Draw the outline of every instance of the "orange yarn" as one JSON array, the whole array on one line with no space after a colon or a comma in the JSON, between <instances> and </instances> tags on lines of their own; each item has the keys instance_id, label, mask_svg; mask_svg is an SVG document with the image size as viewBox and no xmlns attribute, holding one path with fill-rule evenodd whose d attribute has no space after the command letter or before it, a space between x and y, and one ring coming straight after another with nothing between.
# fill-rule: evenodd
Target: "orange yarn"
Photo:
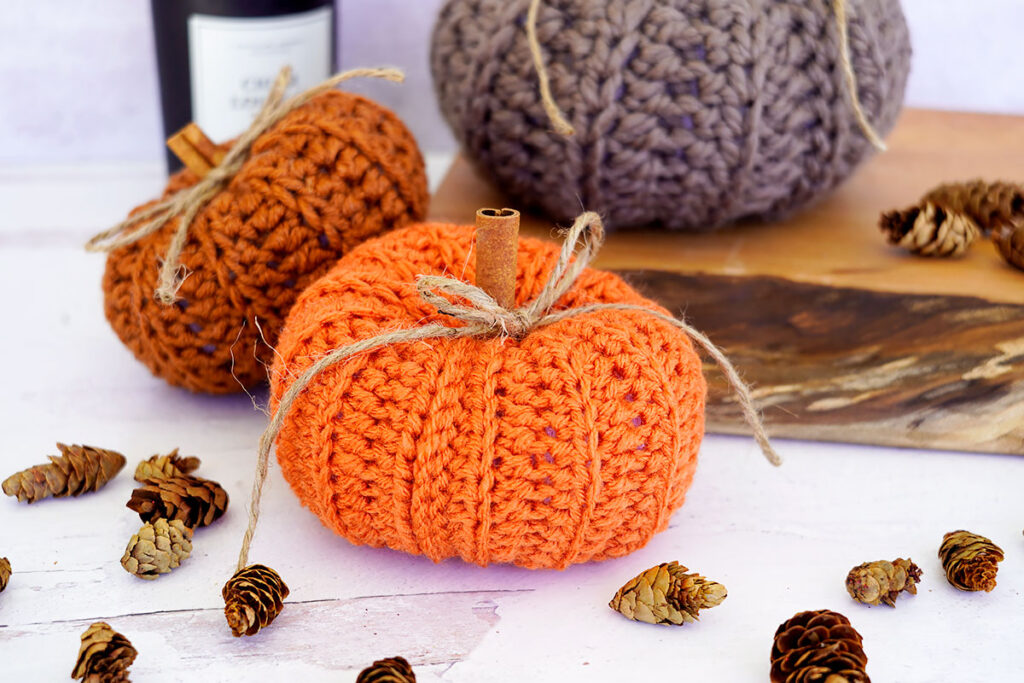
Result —
<instances>
[{"instance_id":1,"label":"orange yarn","mask_svg":"<svg viewBox=\"0 0 1024 683\"><path fill-rule=\"evenodd\" d=\"M178 224L177 217L155 233L110 253L103 281L106 315L118 336L153 373L175 385L202 392L229 393L264 382L275 338L298 292L329 270L339 257L364 239L423 218L429 201L423 159L412 134L394 114L366 98L332 90L316 97L289 114L253 144L251 156L227 187L200 211L190 228L181 261L188 273L174 305L166 306L153 299L161 259ZM171 178L164 196L197 182L195 175L185 170Z\"/></svg>"},{"instance_id":2,"label":"orange yarn","mask_svg":"<svg viewBox=\"0 0 1024 683\"><path fill-rule=\"evenodd\" d=\"M530 568L555 568L628 554L665 528L692 480L704 422L705 383L700 361L685 333L640 311L601 311L579 315L532 331L524 338L462 338L398 344L362 353L323 370L296 399L277 438L277 455L285 477L302 501L329 527L354 543L388 547L438 560L455 556L476 564L511 563ZM271 378L273 410L290 383L325 353L357 340L428 323L461 324L429 307L416 292L416 274L454 275L474 282L473 228L422 223L378 238L353 249L336 267L300 295L281 334ZM610 273L587 269L555 309L602 302L624 302L662 310ZM559 247L535 239L520 240L516 305L534 298L551 273Z\"/></svg>"}]
</instances>

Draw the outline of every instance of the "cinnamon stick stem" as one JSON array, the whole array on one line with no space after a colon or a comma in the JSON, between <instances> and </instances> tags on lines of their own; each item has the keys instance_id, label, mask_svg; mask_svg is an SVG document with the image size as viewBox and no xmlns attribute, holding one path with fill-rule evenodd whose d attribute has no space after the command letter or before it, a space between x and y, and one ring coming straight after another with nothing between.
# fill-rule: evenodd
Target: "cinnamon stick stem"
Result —
<instances>
[{"instance_id":1,"label":"cinnamon stick stem","mask_svg":"<svg viewBox=\"0 0 1024 683\"><path fill-rule=\"evenodd\" d=\"M513 308L515 301L515 295L520 217L519 211L506 208L500 209L482 208L476 213L476 284L494 299L502 308Z\"/></svg>"},{"instance_id":2,"label":"cinnamon stick stem","mask_svg":"<svg viewBox=\"0 0 1024 683\"><path fill-rule=\"evenodd\" d=\"M209 139L201 129L194 123L190 123L167 139L167 145L185 166L201 179L214 167L222 161L226 152Z\"/></svg>"}]
</instances>

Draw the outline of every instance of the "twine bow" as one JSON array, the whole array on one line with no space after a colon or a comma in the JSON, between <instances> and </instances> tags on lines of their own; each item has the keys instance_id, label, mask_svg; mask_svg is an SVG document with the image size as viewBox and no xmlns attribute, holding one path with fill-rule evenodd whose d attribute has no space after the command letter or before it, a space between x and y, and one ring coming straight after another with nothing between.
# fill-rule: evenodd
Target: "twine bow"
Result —
<instances>
[{"instance_id":1,"label":"twine bow","mask_svg":"<svg viewBox=\"0 0 1024 683\"><path fill-rule=\"evenodd\" d=\"M596 255L604 239L604 230L600 217L595 212L587 212L578 217L568 232L561 248L559 256L551 275L537 296L523 307L512 309L503 308L489 295L478 287L451 277L422 275L417 277L417 290L422 299L443 314L460 320L476 330L472 336L500 330L501 335L521 339L533 328L556 322L549 318L551 309L574 284ZM466 300L470 305L456 303L438 292ZM577 244L581 249L576 253Z\"/></svg>"},{"instance_id":2,"label":"twine bow","mask_svg":"<svg viewBox=\"0 0 1024 683\"><path fill-rule=\"evenodd\" d=\"M163 304L170 305L176 300L178 291L188 273L179 260L192 222L203 207L228 185L249 158L252 146L257 139L288 114L320 94L334 88L341 83L354 78L368 77L401 83L405 76L400 70L385 68L364 68L351 70L337 74L304 92L285 100L284 95L291 78L291 67L285 66L278 74L265 101L250 127L237 138L222 161L195 184L176 193L91 238L84 246L88 252L110 252L135 242L159 230L176 216L182 216L162 261L155 297Z\"/></svg>"},{"instance_id":3,"label":"twine bow","mask_svg":"<svg viewBox=\"0 0 1024 683\"><path fill-rule=\"evenodd\" d=\"M597 213L587 212L578 216L566 235L553 271L539 294L530 302L519 308L505 309L480 288L450 277L420 275L417 279L417 289L421 298L440 313L466 323L460 327L436 323L386 333L343 346L321 357L296 379L283 395L269 425L260 437L256 473L250 502L249 523L243 541L238 563L239 571L248 565L248 554L259 516L261 495L268 469L270 450L294 402L310 381L326 369L360 352L395 344L430 339L476 337L496 335L520 339L534 329L576 316L606 310L639 311L683 330L717 363L735 393L755 439L767 460L777 467L782 461L770 441L747 386L722 351L700 332L685 322L648 307L623 303L598 303L557 310L556 304L574 284L596 255L604 239L603 223Z\"/></svg>"}]
</instances>

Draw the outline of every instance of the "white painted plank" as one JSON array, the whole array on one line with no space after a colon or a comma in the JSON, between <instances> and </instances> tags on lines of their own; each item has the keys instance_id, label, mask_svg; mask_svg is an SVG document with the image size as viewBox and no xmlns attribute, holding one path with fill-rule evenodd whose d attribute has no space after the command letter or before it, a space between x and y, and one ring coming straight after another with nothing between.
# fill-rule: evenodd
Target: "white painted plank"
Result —
<instances>
[{"instance_id":1,"label":"white painted plank","mask_svg":"<svg viewBox=\"0 0 1024 683\"><path fill-rule=\"evenodd\" d=\"M126 614L103 614L99 616L131 640L140 653L131 671L135 680L179 682L185 672L201 681L234 681L250 676L258 680L275 672L294 676L299 670L312 680L328 680L339 671L355 674L372 660L402 653L418 672L442 671L469 655L482 637L498 623L497 608L524 595L516 591L473 591L366 597L340 600L290 601L274 625L256 638L235 639L225 627L222 608L175 610ZM26 650L65 652L75 656L79 634L97 617L31 623L0 628L0 641L15 642ZM59 680L69 670L68 657L50 657L22 670L40 680ZM445 614L445 628L438 628L437 615Z\"/></svg>"},{"instance_id":2,"label":"white painted plank","mask_svg":"<svg viewBox=\"0 0 1024 683\"><path fill-rule=\"evenodd\" d=\"M82 245L92 235L113 225L124 218L132 208L160 195L166 181L165 167L161 161L126 164L99 163L76 165L40 165L36 166L0 165L0 248L19 245L27 246L53 244L72 246ZM453 155L448 153L432 153L424 155L431 190L436 188L451 162Z\"/></svg>"},{"instance_id":3,"label":"white painted plank","mask_svg":"<svg viewBox=\"0 0 1024 683\"><path fill-rule=\"evenodd\" d=\"M222 620L220 588L232 571L242 531L256 442L267 420L246 397L199 397L168 387L154 378L122 347L103 319L99 282L103 258L82 252L69 214L55 214L53 235L35 240L15 220L34 211L27 192L9 191L4 221L15 230L0 232L0 274L5 330L0 339L3 379L0 385L0 476L42 460L57 439L120 448L133 464L140 458L177 446L204 459L201 473L222 482L233 498L227 516L195 537L195 553L179 570L152 583L125 573L117 561L139 521L124 505L133 486L128 469L100 493L28 506L0 498L0 555L11 557L15 574L0 600L0 661L11 680L62 680L71 669L80 631L93 619L107 618L131 637L140 650L136 680L177 681L183 661L200 681L307 679L311 681L346 681L377 656L405 654L415 662L423 680L486 681L640 680L658 678L736 683L766 679L771 638L777 625L798 610L827 607L847 613L864 635L873 679L906 682L1013 680L1022 669L1016 648L1024 602L1024 517L1020 496L1024 458L784 442L779 446L788 462L778 471L763 463L749 439L708 437L688 503L648 547L627 558L553 573L430 561L382 549L357 548L336 537L300 506L274 466L252 558L278 568L293 591L280 622L256 639L232 640ZM645 567L675 558L728 586L730 597L696 624L673 630L631 623L606 608L618 585ZM1007 553L992 594L963 594L946 585L935 554L943 532L962 527L990 535ZM848 599L841 583L848 568L863 561L909 555L926 571L919 596L899 598L896 609L859 607ZM85 192L87 171L70 169L69 176ZM97 204L95 212L125 210Z\"/></svg>"},{"instance_id":4,"label":"white painted plank","mask_svg":"<svg viewBox=\"0 0 1024 683\"><path fill-rule=\"evenodd\" d=\"M0 107L0 157L17 161L122 160L156 159L161 154L159 96L148 3L130 0L35 0L31 2L6 2L0 17L0 76L5 88ZM1024 6L1017 0L902 0L912 37L914 60L907 92L907 105L1024 114L1024 90L1009 86L1024 67L1024 55L1018 48L1017 32L1024 21ZM429 67L430 33L442 0L342 0L338 31L341 68L392 65L405 69L408 78L403 86L354 83L353 88L365 91L403 117L426 150L453 150L455 143L439 112Z\"/></svg>"}]
</instances>

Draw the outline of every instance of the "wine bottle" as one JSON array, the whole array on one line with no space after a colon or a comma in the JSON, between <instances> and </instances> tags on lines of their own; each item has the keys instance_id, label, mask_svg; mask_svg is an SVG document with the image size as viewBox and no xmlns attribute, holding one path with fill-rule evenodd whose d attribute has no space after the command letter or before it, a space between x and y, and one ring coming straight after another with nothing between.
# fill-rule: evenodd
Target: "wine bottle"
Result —
<instances>
[{"instance_id":1,"label":"wine bottle","mask_svg":"<svg viewBox=\"0 0 1024 683\"><path fill-rule=\"evenodd\" d=\"M335 0L151 0L165 138L193 121L214 141L223 142L241 133L250 123L262 104L274 79L285 64L293 67L289 93L304 90L327 78L335 69L336 51ZM170 172L180 168L180 162L168 151L167 159Z\"/></svg>"}]
</instances>

